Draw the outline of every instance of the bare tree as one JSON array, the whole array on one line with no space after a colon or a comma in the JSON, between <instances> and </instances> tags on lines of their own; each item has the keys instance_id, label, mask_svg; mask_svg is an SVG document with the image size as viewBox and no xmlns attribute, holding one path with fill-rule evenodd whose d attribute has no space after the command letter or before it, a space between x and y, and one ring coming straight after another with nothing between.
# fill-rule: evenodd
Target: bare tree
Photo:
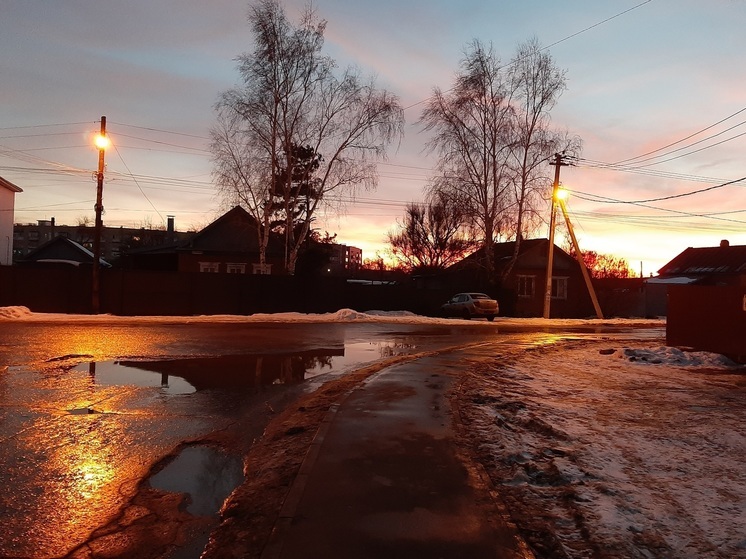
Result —
<instances>
[{"instance_id":1,"label":"bare tree","mask_svg":"<svg viewBox=\"0 0 746 559\"><path fill-rule=\"evenodd\" d=\"M502 64L492 45L486 46L478 40L469 45L452 89L445 93L436 88L421 116L421 123L432 136L427 145L429 150L438 154L437 176L433 178L430 192L446 192L464 206L465 214L472 216L472 225L484 248L484 260L488 278L494 279L493 244L499 240L520 239L523 235L533 232L541 222L539 204L544 202L551 185L548 171L548 158L558 150L576 148L579 142L568 140L566 135L550 129L549 112L565 88L564 73L557 69L548 53L544 53L535 40L522 44L510 64Z\"/></svg>"},{"instance_id":2,"label":"bare tree","mask_svg":"<svg viewBox=\"0 0 746 559\"><path fill-rule=\"evenodd\" d=\"M286 244L285 266L288 273L294 273L298 252L310 230L314 216L323 204L333 208L343 193L353 194L357 188L372 189L377 185L377 159L384 157L391 142L401 137L404 122L403 111L396 97L385 90L376 89L373 78L363 78L357 69L349 68L337 73L334 61L321 53L326 22L318 19L310 6L296 27L288 20L278 0L260 0L250 8L249 21L255 36L255 51L238 57L243 86L223 93L216 106L218 122L213 131L214 176L225 198L242 204L256 218L261 250L260 263L264 264L271 227L279 215L286 221L282 229ZM308 150L318 163L304 180L313 180L313 193L298 187L298 175L291 171L297 164L298 145Z\"/></svg>"},{"instance_id":3,"label":"bare tree","mask_svg":"<svg viewBox=\"0 0 746 559\"><path fill-rule=\"evenodd\" d=\"M508 69L513 102L516 107L510 160L513 204L509 213L513 235L516 240L513 258L501 273L503 279L509 275L519 253L522 238L531 234L544 223L542 216L547 206L546 200L552 186L552 174L549 170L548 159L554 154L560 152L575 154L580 151L580 139L551 128L550 112L566 87L565 72L557 68L548 52L544 52L535 38L520 45Z\"/></svg>"},{"instance_id":4,"label":"bare tree","mask_svg":"<svg viewBox=\"0 0 746 559\"><path fill-rule=\"evenodd\" d=\"M502 231L504 225L501 221L509 203L508 192L507 162L510 155L514 108L511 103L509 83L492 46L487 47L477 40L469 46L453 88L445 93L436 87L421 116L425 130L434 133L426 148L440 156L437 165L438 176L432 179L431 193L441 192L461 204L464 214L473 216L473 227L480 232L484 244L489 278L493 275L492 245Z\"/></svg>"},{"instance_id":5,"label":"bare tree","mask_svg":"<svg viewBox=\"0 0 746 559\"><path fill-rule=\"evenodd\" d=\"M388 239L392 255L400 262L407 271L424 272L443 269L463 258L474 247L474 243L465 235L463 229L464 217L461 213L462 206L453 203L443 194L439 194L427 204L409 204L406 209L405 217L397 232L388 232Z\"/></svg>"}]
</instances>

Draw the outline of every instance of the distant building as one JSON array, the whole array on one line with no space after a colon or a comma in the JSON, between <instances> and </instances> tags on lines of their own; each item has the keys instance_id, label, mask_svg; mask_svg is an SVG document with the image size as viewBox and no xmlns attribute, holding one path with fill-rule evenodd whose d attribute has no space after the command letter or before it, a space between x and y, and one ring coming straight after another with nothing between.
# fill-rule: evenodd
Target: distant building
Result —
<instances>
[{"instance_id":1,"label":"distant building","mask_svg":"<svg viewBox=\"0 0 746 559\"><path fill-rule=\"evenodd\" d=\"M362 250L356 247L340 244L329 244L329 263L328 272L334 275L346 275L358 271L362 265Z\"/></svg>"},{"instance_id":2,"label":"distant building","mask_svg":"<svg viewBox=\"0 0 746 559\"><path fill-rule=\"evenodd\" d=\"M0 177L0 265L9 265L13 263L14 237L13 228L14 216L15 194L23 191L21 188L6 180Z\"/></svg>"},{"instance_id":3,"label":"distant building","mask_svg":"<svg viewBox=\"0 0 746 559\"><path fill-rule=\"evenodd\" d=\"M13 233L13 261L25 260L28 255L40 247L59 236L69 239L89 250L93 249L94 234L95 230L93 224L67 225L59 225L53 216L50 220L38 220L36 224L15 224L12 229ZM102 227L101 244L101 257L109 262L114 262L125 252L131 249L171 243L187 239L194 234L175 231L174 226L174 216L168 216L167 227L163 229L114 227L106 226Z\"/></svg>"}]
</instances>

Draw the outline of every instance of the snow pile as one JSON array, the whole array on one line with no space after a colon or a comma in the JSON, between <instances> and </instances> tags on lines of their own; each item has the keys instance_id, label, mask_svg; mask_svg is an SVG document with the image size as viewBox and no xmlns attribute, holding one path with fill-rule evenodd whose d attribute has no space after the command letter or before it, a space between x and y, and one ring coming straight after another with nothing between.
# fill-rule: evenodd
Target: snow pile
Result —
<instances>
[{"instance_id":1,"label":"snow pile","mask_svg":"<svg viewBox=\"0 0 746 559\"><path fill-rule=\"evenodd\" d=\"M628 361L647 364L668 365L691 367L726 367L735 366L734 362L722 355L707 352L695 351L686 351L673 347L661 347L652 349L635 349L625 348L619 356Z\"/></svg>"},{"instance_id":2,"label":"snow pile","mask_svg":"<svg viewBox=\"0 0 746 559\"><path fill-rule=\"evenodd\" d=\"M471 373L461 388L468 404L460 407L465 423L473 429L474 445L518 525L522 527L531 545L553 557L588 557L592 556L617 557L746 558L746 433L742 427L746 411L746 367L724 367L722 357L663 348L634 347L610 352L600 343L577 342L566 347L546 347L525 352L509 364L504 358Z\"/></svg>"},{"instance_id":3,"label":"snow pile","mask_svg":"<svg viewBox=\"0 0 746 559\"><path fill-rule=\"evenodd\" d=\"M10 307L0 307L0 319L16 319L16 320L29 318L32 314L30 310L26 307L20 306L14 306Z\"/></svg>"}]
</instances>

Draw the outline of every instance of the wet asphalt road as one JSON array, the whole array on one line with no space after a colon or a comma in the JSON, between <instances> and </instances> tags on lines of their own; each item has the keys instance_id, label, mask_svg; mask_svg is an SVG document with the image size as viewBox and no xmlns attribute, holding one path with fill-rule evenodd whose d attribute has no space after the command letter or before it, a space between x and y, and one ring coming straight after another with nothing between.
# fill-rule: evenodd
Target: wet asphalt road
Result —
<instances>
[{"instance_id":1,"label":"wet asphalt road","mask_svg":"<svg viewBox=\"0 0 746 559\"><path fill-rule=\"evenodd\" d=\"M259 436L266 422L268 402L287 398L348 369L392 355L501 340L519 344L550 343L556 334L499 334L498 326L454 321L453 327L392 324L141 324L134 321L129 324L46 324L5 322L0 324L0 516L3 520L0 536L0 557L62 557L85 542L95 529L109 522L131 498L153 465L180 445L250 418L245 437Z\"/></svg>"}]
</instances>

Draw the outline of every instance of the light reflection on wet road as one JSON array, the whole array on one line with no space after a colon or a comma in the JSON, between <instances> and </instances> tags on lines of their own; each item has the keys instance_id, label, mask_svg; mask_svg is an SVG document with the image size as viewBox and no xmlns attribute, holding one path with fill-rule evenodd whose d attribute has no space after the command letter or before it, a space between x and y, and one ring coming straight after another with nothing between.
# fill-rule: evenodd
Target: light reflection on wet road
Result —
<instances>
[{"instance_id":1,"label":"light reflection on wet road","mask_svg":"<svg viewBox=\"0 0 746 559\"><path fill-rule=\"evenodd\" d=\"M194 440L239 421L246 421L246 437L260 434L268 417L269 401L303 391L312 377L316 381L394 355L476 343L475 358L490 358L494 342L530 345L552 343L559 334L498 334L498 326L457 322L452 327L391 324L124 324L0 324L0 514L4 522L0 535L0 556L60 557L85 541L95 529L107 523L127 504L153 465L184 441Z\"/></svg>"}]
</instances>

